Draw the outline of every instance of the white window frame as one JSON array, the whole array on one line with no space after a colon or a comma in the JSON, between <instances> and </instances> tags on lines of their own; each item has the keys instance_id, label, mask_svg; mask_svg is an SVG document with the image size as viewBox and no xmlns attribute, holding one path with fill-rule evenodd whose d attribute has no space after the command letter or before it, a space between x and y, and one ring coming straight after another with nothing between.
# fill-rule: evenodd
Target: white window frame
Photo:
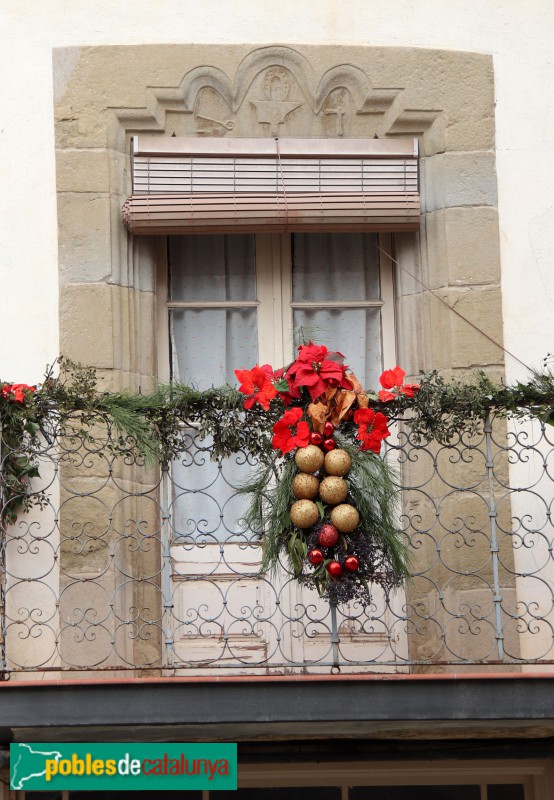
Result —
<instances>
[{"instance_id":1,"label":"white window frame","mask_svg":"<svg viewBox=\"0 0 554 800\"><path fill-rule=\"evenodd\" d=\"M292 263L290 234L256 234L256 300L246 301L194 301L170 300L168 296L168 270L167 247L158 267L157 303L158 378L166 383L171 379L170 358L169 323L170 308L257 308L258 352L258 364L270 363L276 369L293 361L293 312L295 308L379 308L381 312L381 353L383 369L391 368L396 364L395 299L392 249L393 243L391 234L379 234L380 300L292 302ZM255 365L241 365L236 368L248 369ZM378 390L377 386L366 386L368 390Z\"/></svg>"}]
</instances>

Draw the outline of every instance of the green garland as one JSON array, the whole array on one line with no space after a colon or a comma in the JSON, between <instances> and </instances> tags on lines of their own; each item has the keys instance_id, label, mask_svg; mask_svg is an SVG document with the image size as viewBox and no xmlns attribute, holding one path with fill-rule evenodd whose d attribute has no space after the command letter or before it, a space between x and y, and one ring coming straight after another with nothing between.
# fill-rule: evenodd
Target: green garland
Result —
<instances>
[{"instance_id":1,"label":"green garland","mask_svg":"<svg viewBox=\"0 0 554 800\"><path fill-rule=\"evenodd\" d=\"M421 440L435 440L444 444L449 444L463 433L472 434L478 432L488 414L493 413L498 416L534 417L548 424L554 424L554 373L548 368L543 373L535 372L528 382L519 381L513 386L494 383L488 375L482 371L476 372L470 381L451 380L447 383L435 370L423 375L420 384L420 390L412 399L399 396L395 402L392 416L402 417L409 425L413 435Z\"/></svg>"},{"instance_id":2,"label":"green garland","mask_svg":"<svg viewBox=\"0 0 554 800\"><path fill-rule=\"evenodd\" d=\"M280 410L268 412L256 407L246 413L243 408L244 396L229 386L200 391L184 385L159 386L151 395L99 392L94 370L61 358L56 363L60 376L54 377L54 368L49 369L42 387L26 394L23 402L15 402L1 394L4 383L0 383L1 462L2 522L7 525L15 520L18 511L45 500L31 491L31 480L38 475L38 463L33 455L41 434L54 429L57 434L93 441L98 424L114 429L116 436L106 437L106 447L116 455L132 452L149 464L157 462L167 466L182 450L182 422L194 423L200 438L212 436L211 459L216 460L242 450L261 461L260 481L265 487L268 475L275 472L275 453L271 446L271 425L279 418ZM416 438L450 443L464 432L477 432L485 416L492 411L500 415L534 416L549 424L554 424L554 376L550 368L541 373L535 373L528 382L518 382L512 387L494 383L481 371L470 382L454 381L447 383L435 371L422 376L419 391L412 397L400 395L392 402L380 403L376 395L370 395L370 406L392 418L405 420ZM269 521L270 528L277 530L284 512L282 508ZM357 501L363 503L364 487L360 488ZM281 482L283 493L286 488L286 471ZM261 511L259 507L254 511L259 521ZM391 550L391 561L398 561Z\"/></svg>"}]
</instances>

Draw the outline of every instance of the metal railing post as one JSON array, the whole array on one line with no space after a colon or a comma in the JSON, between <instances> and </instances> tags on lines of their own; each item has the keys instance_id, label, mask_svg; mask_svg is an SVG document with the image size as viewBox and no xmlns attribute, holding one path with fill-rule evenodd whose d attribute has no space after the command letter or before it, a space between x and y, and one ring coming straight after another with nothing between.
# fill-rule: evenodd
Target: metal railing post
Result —
<instances>
[{"instance_id":1,"label":"metal railing post","mask_svg":"<svg viewBox=\"0 0 554 800\"><path fill-rule=\"evenodd\" d=\"M6 558L5 533L4 524L0 518L0 680L7 678L6 630L6 593L5 589L6 577ZM3 477L3 463L2 450L3 434L2 421L0 416L0 514L2 513L4 506Z\"/></svg>"},{"instance_id":2,"label":"metal railing post","mask_svg":"<svg viewBox=\"0 0 554 800\"><path fill-rule=\"evenodd\" d=\"M161 518L162 554L162 590L163 612L163 641L164 651L162 655L163 666L173 667L175 662L172 612L173 608L171 577L171 533L169 503L169 494L170 482L169 467L165 464L162 468L161 495L161 508L162 514Z\"/></svg>"},{"instance_id":3,"label":"metal railing post","mask_svg":"<svg viewBox=\"0 0 554 800\"><path fill-rule=\"evenodd\" d=\"M499 551L497 535L498 531L497 524L497 512L494 494L494 464L492 450L492 426L490 414L487 413L484 423L484 429L486 445L486 464L488 488L488 502L491 538L490 543L490 550L492 558L493 584L493 601L495 612L495 635L499 660L504 660L504 651L503 644L504 636L502 622L502 597L499 579Z\"/></svg>"},{"instance_id":4,"label":"metal railing post","mask_svg":"<svg viewBox=\"0 0 554 800\"><path fill-rule=\"evenodd\" d=\"M340 655L339 651L340 639L337 622L337 607L335 603L331 602L330 605L331 629L331 641L333 665L331 669L340 671Z\"/></svg>"}]
</instances>

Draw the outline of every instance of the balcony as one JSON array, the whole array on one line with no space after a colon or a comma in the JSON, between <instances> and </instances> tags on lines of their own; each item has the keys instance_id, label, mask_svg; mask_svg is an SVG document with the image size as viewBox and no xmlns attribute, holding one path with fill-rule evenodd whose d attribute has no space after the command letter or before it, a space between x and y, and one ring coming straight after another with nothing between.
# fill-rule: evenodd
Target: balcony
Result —
<instances>
[{"instance_id":1,"label":"balcony","mask_svg":"<svg viewBox=\"0 0 554 800\"><path fill-rule=\"evenodd\" d=\"M384 456L395 467L398 483L398 522L411 543L411 577L402 588L388 594L377 586L367 607L355 602L336 608L298 583L282 568L276 575L260 575L261 547L259 536L240 527L245 499L235 491L249 470L249 459L243 452L224 462L210 463L210 446L191 428L182 430L182 456L166 471L144 466L107 426L96 428L90 437L44 430L34 450L39 473L14 523L4 522L0 553L0 671L5 679L204 676L225 675L312 675L380 673L482 673L547 671L554 661L554 571L551 509L554 497L554 429L531 420L488 419L474 435L463 434L447 444L418 440L400 420Z\"/></svg>"}]
</instances>

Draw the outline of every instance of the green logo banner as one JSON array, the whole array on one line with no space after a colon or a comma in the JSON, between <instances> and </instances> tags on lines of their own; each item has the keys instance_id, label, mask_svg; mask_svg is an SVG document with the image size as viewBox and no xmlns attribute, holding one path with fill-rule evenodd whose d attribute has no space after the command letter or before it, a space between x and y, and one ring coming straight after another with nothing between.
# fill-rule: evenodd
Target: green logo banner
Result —
<instances>
[{"instance_id":1,"label":"green logo banner","mask_svg":"<svg viewBox=\"0 0 554 800\"><path fill-rule=\"evenodd\" d=\"M12 790L41 791L83 790L87 791L122 790L235 790L237 786L237 745L229 743L212 744L192 743L167 744L123 743L19 743L10 745L10 786Z\"/></svg>"}]
</instances>

